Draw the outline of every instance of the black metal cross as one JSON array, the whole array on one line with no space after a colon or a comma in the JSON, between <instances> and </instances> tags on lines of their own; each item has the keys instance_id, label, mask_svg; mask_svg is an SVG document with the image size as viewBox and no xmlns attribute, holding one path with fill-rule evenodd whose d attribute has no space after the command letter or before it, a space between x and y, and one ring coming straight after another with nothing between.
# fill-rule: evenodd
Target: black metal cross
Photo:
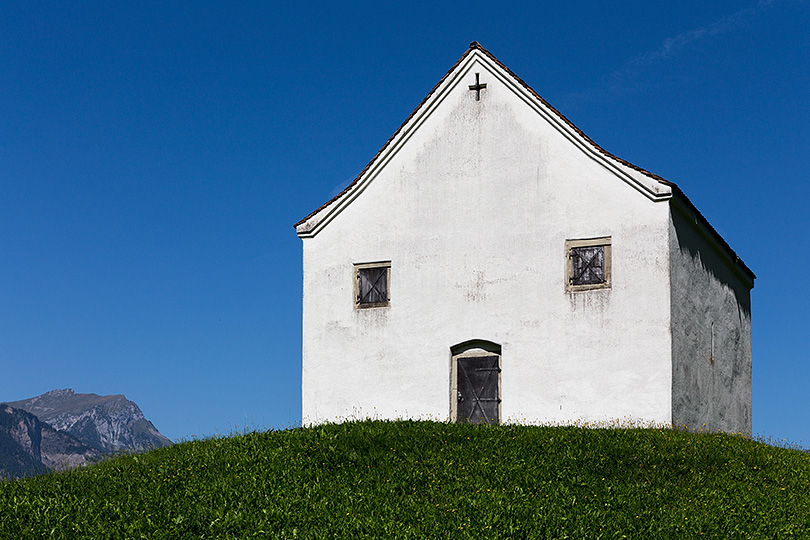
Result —
<instances>
[{"instance_id":1,"label":"black metal cross","mask_svg":"<svg viewBox=\"0 0 810 540\"><path fill-rule=\"evenodd\" d=\"M469 85L469 91L476 91L476 101L480 101L480 91L488 86L486 83L479 83L479 73L476 73L476 81L475 85Z\"/></svg>"}]
</instances>

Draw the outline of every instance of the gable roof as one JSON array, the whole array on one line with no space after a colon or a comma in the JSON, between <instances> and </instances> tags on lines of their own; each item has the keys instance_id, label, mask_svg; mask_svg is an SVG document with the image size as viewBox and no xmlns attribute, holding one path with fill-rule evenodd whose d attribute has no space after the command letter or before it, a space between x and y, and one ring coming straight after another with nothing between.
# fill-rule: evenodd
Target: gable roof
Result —
<instances>
[{"instance_id":1,"label":"gable roof","mask_svg":"<svg viewBox=\"0 0 810 540\"><path fill-rule=\"evenodd\" d=\"M506 76L505 82L509 82L531 96L537 110L570 135L569 139L583 149L594 153L620 177L653 201L673 200L700 225L701 229L710 237L753 286L754 274L700 212L676 184L614 155L601 147L502 63L496 57L474 40L465 52L417 106L352 182L337 195L316 209L294 225L299 236L303 238L313 236L363 190L373 171L381 166L393 149L404 142L404 134L411 129L419 116L429 112L441 93L449 90L452 85L446 83L458 74L461 66L466 64L474 58L486 59Z\"/></svg>"}]
</instances>

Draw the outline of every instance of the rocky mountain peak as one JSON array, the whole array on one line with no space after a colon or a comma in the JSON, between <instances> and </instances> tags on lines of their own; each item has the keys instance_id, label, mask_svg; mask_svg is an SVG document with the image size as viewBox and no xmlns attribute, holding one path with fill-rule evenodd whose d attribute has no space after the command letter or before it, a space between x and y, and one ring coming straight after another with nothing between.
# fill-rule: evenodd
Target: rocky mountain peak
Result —
<instances>
[{"instance_id":1,"label":"rocky mountain peak","mask_svg":"<svg viewBox=\"0 0 810 540\"><path fill-rule=\"evenodd\" d=\"M56 398L64 396L70 397L75 395L75 391L69 388L67 389L57 389L47 392L41 396L39 396L40 398L47 397Z\"/></svg>"},{"instance_id":2,"label":"rocky mountain peak","mask_svg":"<svg viewBox=\"0 0 810 540\"><path fill-rule=\"evenodd\" d=\"M58 431L40 420L32 414L5 404L0 404L0 478L15 478L43 473L49 470L61 470L90 463L100 458L102 452L83 443L72 435Z\"/></svg>"},{"instance_id":3,"label":"rocky mountain peak","mask_svg":"<svg viewBox=\"0 0 810 540\"><path fill-rule=\"evenodd\" d=\"M105 396L77 393L72 389L62 389L51 391L36 397L7 403L12 407L24 410L34 415L57 430L69 433L85 443L103 452L140 451L172 445L171 441L165 437L146 419L138 406L121 394Z\"/></svg>"}]
</instances>

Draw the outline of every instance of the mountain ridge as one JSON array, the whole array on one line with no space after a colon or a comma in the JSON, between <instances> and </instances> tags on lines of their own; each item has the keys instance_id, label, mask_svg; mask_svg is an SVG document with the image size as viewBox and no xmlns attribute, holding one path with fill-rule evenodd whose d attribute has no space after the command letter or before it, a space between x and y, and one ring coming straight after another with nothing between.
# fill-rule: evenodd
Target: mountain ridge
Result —
<instances>
[{"instance_id":1,"label":"mountain ridge","mask_svg":"<svg viewBox=\"0 0 810 540\"><path fill-rule=\"evenodd\" d=\"M90 393L80 394L69 388L53 390L38 396L17 401L0 403L0 478L17 478L86 465L98 460L105 455L126 452L139 452L173 445L172 441L162 435L144 415L138 406L121 394L105 396Z\"/></svg>"},{"instance_id":2,"label":"mountain ridge","mask_svg":"<svg viewBox=\"0 0 810 540\"><path fill-rule=\"evenodd\" d=\"M92 463L102 457L102 452L84 443L72 435L55 429L32 414L21 409L15 408L3 402L0 406L0 478L16 478L44 473L50 470L63 470Z\"/></svg>"},{"instance_id":3,"label":"mountain ridge","mask_svg":"<svg viewBox=\"0 0 810 540\"><path fill-rule=\"evenodd\" d=\"M44 394L23 400L8 402L9 406L29 412L56 429L70 434L85 443L103 452L140 451L169 446L173 443L158 431L151 422L147 420L138 406L121 394L104 396L91 393L76 393L72 388L53 390Z\"/></svg>"}]
</instances>

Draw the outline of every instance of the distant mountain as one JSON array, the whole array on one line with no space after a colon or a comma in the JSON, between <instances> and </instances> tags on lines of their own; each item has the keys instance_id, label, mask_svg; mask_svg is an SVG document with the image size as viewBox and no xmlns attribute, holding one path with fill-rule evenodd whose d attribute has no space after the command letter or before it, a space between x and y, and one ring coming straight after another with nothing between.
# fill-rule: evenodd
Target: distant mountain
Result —
<instances>
[{"instance_id":1,"label":"distant mountain","mask_svg":"<svg viewBox=\"0 0 810 540\"><path fill-rule=\"evenodd\" d=\"M122 395L100 396L96 394L77 394L71 388L51 391L36 397L8 403L9 406L27 411L57 430L71 434L82 442L104 453L127 451L140 451L169 446L173 443L164 436L146 419L137 405Z\"/></svg>"},{"instance_id":2,"label":"distant mountain","mask_svg":"<svg viewBox=\"0 0 810 540\"><path fill-rule=\"evenodd\" d=\"M100 458L102 454L98 449L88 446L70 434L58 431L40 420L34 415L23 410L14 408L6 404L0 404L0 478L17 478L39 474L52 470L62 470L77 466L85 465Z\"/></svg>"}]
</instances>

